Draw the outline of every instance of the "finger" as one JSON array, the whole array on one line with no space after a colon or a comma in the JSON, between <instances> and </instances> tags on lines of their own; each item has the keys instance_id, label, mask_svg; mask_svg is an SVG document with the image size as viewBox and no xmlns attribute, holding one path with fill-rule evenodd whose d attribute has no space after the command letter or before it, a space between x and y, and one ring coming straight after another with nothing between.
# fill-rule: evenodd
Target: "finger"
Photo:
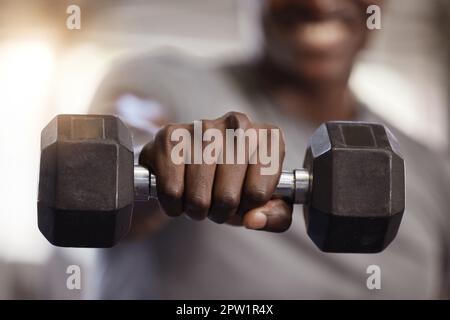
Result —
<instances>
[{"instance_id":1,"label":"finger","mask_svg":"<svg viewBox=\"0 0 450 320\"><path fill-rule=\"evenodd\" d=\"M231 217L231 218L226 221L226 225L227 224L234 226L241 226L243 225L242 221L242 217L236 214Z\"/></svg>"},{"instance_id":2,"label":"finger","mask_svg":"<svg viewBox=\"0 0 450 320\"><path fill-rule=\"evenodd\" d=\"M254 208L262 206L270 200L278 184L281 175L283 160L284 162L285 148L283 134L279 128L269 125L258 125L258 158L253 158L248 167L242 193L241 205L239 209L239 214L242 214Z\"/></svg>"},{"instance_id":3,"label":"finger","mask_svg":"<svg viewBox=\"0 0 450 320\"><path fill-rule=\"evenodd\" d=\"M226 129L233 129L235 135L233 139L232 149L227 140L226 134L224 135L223 144L224 148L221 157L222 161L227 163L217 165L213 193L212 203L208 218L217 223L224 223L231 219L237 212L240 202L242 189L246 174L249 156L249 146L245 139L245 131L251 127L250 121L246 115L238 113L230 113L216 120L217 126L225 133ZM245 143L239 146L238 139ZM242 132L237 132L236 129L242 129ZM235 134L242 134L239 138ZM238 155L238 152L243 152L244 154ZM232 163L228 163L231 158Z\"/></svg>"},{"instance_id":4,"label":"finger","mask_svg":"<svg viewBox=\"0 0 450 320\"><path fill-rule=\"evenodd\" d=\"M231 165L226 164L222 165L217 165L216 172L211 209L209 213L209 218L216 223L224 223L235 215L239 207L241 196L241 192L247 169L247 165Z\"/></svg>"},{"instance_id":5,"label":"finger","mask_svg":"<svg viewBox=\"0 0 450 320\"><path fill-rule=\"evenodd\" d=\"M139 163L149 169L156 177L158 199L162 208L166 214L173 217L181 215L183 211L184 176L185 168L184 163L175 163L172 158L172 152L173 146L179 141L172 141L172 135L176 129L188 130L188 125L167 125L160 130L156 135L154 140L145 146L141 152L139 159Z\"/></svg>"},{"instance_id":6,"label":"finger","mask_svg":"<svg viewBox=\"0 0 450 320\"><path fill-rule=\"evenodd\" d=\"M192 134L192 146L194 146L194 153L191 158L191 164L189 164L185 167L184 206L184 212L191 218L195 220L202 220L207 217L211 204L212 193L216 166L216 159L210 159L206 164L203 155L207 143L202 143L200 149L196 150L194 143L195 136ZM200 122L202 126L202 132L207 132L208 129L214 128L214 124L212 121L204 120ZM200 164L194 164L195 157L202 160ZM195 154L196 152L200 154Z\"/></svg>"},{"instance_id":7,"label":"finger","mask_svg":"<svg viewBox=\"0 0 450 320\"><path fill-rule=\"evenodd\" d=\"M288 230L292 222L292 218L293 206L280 199L276 199L268 201L263 207L255 208L244 214L243 221L244 226L249 229L280 233Z\"/></svg>"}]
</instances>

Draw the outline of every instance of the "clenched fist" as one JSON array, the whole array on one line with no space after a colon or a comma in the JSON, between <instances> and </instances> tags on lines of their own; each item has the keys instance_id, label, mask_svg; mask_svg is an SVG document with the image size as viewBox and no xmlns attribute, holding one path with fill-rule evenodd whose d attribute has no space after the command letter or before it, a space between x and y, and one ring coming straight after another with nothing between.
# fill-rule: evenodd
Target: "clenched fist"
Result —
<instances>
[{"instance_id":1,"label":"clenched fist","mask_svg":"<svg viewBox=\"0 0 450 320\"><path fill-rule=\"evenodd\" d=\"M280 199L271 198L280 178L285 151L283 136L280 129L272 125L252 123L245 114L232 112L214 120L205 120L191 124L169 124L162 128L157 134L154 140L146 145L141 152L139 160L140 164L148 168L156 177L158 198L161 206L167 215L174 217L184 214L195 220L203 220L207 218L217 223L228 223L242 225L250 229L278 232L283 232L289 228L292 218L292 206Z\"/></svg>"}]
</instances>

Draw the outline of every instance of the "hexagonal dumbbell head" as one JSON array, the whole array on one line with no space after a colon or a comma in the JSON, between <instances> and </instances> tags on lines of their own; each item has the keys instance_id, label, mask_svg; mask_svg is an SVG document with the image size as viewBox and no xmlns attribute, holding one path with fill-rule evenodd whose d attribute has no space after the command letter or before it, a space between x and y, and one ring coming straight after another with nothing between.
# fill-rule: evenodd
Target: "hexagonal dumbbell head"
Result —
<instances>
[{"instance_id":1,"label":"hexagonal dumbbell head","mask_svg":"<svg viewBox=\"0 0 450 320\"><path fill-rule=\"evenodd\" d=\"M41 153L38 204L38 225L44 236L54 245L68 247L111 247L128 232L131 222L133 199L133 153L131 133L119 119L113 116L77 115L61 115L53 119L41 133Z\"/></svg>"},{"instance_id":2,"label":"hexagonal dumbbell head","mask_svg":"<svg viewBox=\"0 0 450 320\"><path fill-rule=\"evenodd\" d=\"M382 125L367 123L331 122L321 126L312 137L306 154L304 166L312 173L312 184L309 204L304 206L304 212L308 234L315 244L324 252L351 253L376 253L385 249L397 234L405 207L405 177L404 164L395 137Z\"/></svg>"}]
</instances>

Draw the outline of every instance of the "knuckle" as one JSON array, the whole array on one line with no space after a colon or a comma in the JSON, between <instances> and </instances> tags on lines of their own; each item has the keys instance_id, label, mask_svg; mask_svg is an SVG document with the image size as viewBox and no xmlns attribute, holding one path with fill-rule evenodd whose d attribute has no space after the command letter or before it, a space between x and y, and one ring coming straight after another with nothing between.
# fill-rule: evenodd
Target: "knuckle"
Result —
<instances>
[{"instance_id":1,"label":"knuckle","mask_svg":"<svg viewBox=\"0 0 450 320\"><path fill-rule=\"evenodd\" d=\"M168 138L170 138L170 136L177 126L174 124L168 124L164 126L159 130L158 131L156 135L156 139L160 139L165 140Z\"/></svg>"},{"instance_id":2,"label":"knuckle","mask_svg":"<svg viewBox=\"0 0 450 320\"><path fill-rule=\"evenodd\" d=\"M285 154L285 147L286 149L285 142L285 138L283 130L278 126L270 124L264 124L260 125L258 129L262 129L267 130L267 140L270 141L274 138L273 135L276 134L278 139L279 145L278 144L279 150L279 154L281 158L284 158ZM258 142L261 143L261 141Z\"/></svg>"},{"instance_id":3,"label":"knuckle","mask_svg":"<svg viewBox=\"0 0 450 320\"><path fill-rule=\"evenodd\" d=\"M189 127L185 125L177 124L167 124L158 131L155 137L155 142L158 146L162 146L163 148L168 146L171 147L179 142L176 138L174 142L174 133L177 133L177 130L188 130L189 132ZM180 132L181 136L183 132Z\"/></svg>"},{"instance_id":4,"label":"knuckle","mask_svg":"<svg viewBox=\"0 0 450 320\"><path fill-rule=\"evenodd\" d=\"M245 195L246 199L252 203L259 204L263 204L269 201L272 195L270 193L267 189L259 188L249 188L245 193Z\"/></svg>"},{"instance_id":5,"label":"knuckle","mask_svg":"<svg viewBox=\"0 0 450 320\"><path fill-rule=\"evenodd\" d=\"M153 152L154 146L154 142L152 141L148 143L142 148L142 149L139 155L139 163L150 167L153 159L152 155L155 153Z\"/></svg>"},{"instance_id":6,"label":"knuckle","mask_svg":"<svg viewBox=\"0 0 450 320\"><path fill-rule=\"evenodd\" d=\"M188 129L186 125L172 123L168 123L170 124L167 124L159 130L158 131L156 135L156 139L157 138L164 141L171 140L172 134L178 130L181 129Z\"/></svg>"},{"instance_id":7,"label":"knuckle","mask_svg":"<svg viewBox=\"0 0 450 320\"><path fill-rule=\"evenodd\" d=\"M167 141L170 141L170 138L174 129L172 125L166 125L159 130L158 131L154 139L154 146L160 148L164 148L166 145Z\"/></svg>"},{"instance_id":8,"label":"knuckle","mask_svg":"<svg viewBox=\"0 0 450 320\"><path fill-rule=\"evenodd\" d=\"M174 185L169 185L171 186L167 186L164 188L162 188L161 192L163 196L164 197L170 201L178 201L182 199L183 195L183 191L181 187L178 187Z\"/></svg>"},{"instance_id":9,"label":"knuckle","mask_svg":"<svg viewBox=\"0 0 450 320\"><path fill-rule=\"evenodd\" d=\"M209 129L213 129L217 127L214 121L210 120L204 120L200 121L202 122L202 127L203 131L205 131Z\"/></svg>"},{"instance_id":10,"label":"knuckle","mask_svg":"<svg viewBox=\"0 0 450 320\"><path fill-rule=\"evenodd\" d=\"M263 124L262 127L263 129L267 129L268 131L268 137L270 137L271 138L274 133L274 132L279 134L278 135L280 141L284 146L284 133L282 129L278 126L270 124Z\"/></svg>"},{"instance_id":11,"label":"knuckle","mask_svg":"<svg viewBox=\"0 0 450 320\"><path fill-rule=\"evenodd\" d=\"M250 120L246 114L238 112L230 112L225 115L225 123L227 128L234 129L245 129L249 127L250 127Z\"/></svg>"},{"instance_id":12,"label":"knuckle","mask_svg":"<svg viewBox=\"0 0 450 320\"><path fill-rule=\"evenodd\" d=\"M214 201L217 207L230 211L235 210L239 207L240 202L240 198L238 194L236 194L228 192L225 192L215 197Z\"/></svg>"},{"instance_id":13,"label":"knuckle","mask_svg":"<svg viewBox=\"0 0 450 320\"><path fill-rule=\"evenodd\" d=\"M274 129L281 130L280 127L279 127L276 125L269 123L263 123L261 126L261 128L270 129Z\"/></svg>"},{"instance_id":14,"label":"knuckle","mask_svg":"<svg viewBox=\"0 0 450 320\"><path fill-rule=\"evenodd\" d=\"M203 196L197 195L192 195L192 196L186 198L186 207L190 210L197 212L205 212L209 210L210 204L210 200Z\"/></svg>"}]
</instances>

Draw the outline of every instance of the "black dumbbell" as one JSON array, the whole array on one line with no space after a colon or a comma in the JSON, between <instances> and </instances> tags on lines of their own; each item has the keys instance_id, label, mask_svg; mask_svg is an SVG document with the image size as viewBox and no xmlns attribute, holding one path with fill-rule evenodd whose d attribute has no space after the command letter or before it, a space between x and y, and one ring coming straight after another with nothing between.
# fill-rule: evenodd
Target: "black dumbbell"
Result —
<instances>
[{"instance_id":1,"label":"black dumbbell","mask_svg":"<svg viewBox=\"0 0 450 320\"><path fill-rule=\"evenodd\" d=\"M303 204L308 235L322 251L345 253L376 253L385 249L395 237L398 231L405 207L405 185L404 164L395 137L381 124L357 122L330 122L320 126L311 138L304 162L304 169L283 172L274 195L296 204ZM113 116L95 115L58 115L42 130L40 173L38 203L38 225L44 236L54 245L66 247L111 247L127 234L130 228L134 201L147 201L156 196L155 179L146 168L134 165L134 159L131 133L119 118Z\"/></svg>"}]
</instances>

